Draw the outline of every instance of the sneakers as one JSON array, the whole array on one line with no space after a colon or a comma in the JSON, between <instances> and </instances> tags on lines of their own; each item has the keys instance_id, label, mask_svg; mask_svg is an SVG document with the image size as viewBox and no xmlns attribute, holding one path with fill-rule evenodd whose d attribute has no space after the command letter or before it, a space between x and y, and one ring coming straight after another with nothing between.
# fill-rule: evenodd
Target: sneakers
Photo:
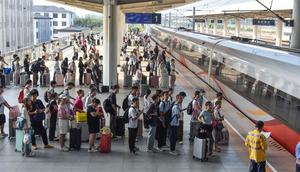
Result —
<instances>
[{"instance_id":1,"label":"sneakers","mask_svg":"<svg viewBox=\"0 0 300 172\"><path fill-rule=\"evenodd\" d=\"M168 153L175 156L179 154L175 151L171 151Z\"/></svg>"},{"instance_id":2,"label":"sneakers","mask_svg":"<svg viewBox=\"0 0 300 172\"><path fill-rule=\"evenodd\" d=\"M47 145L44 146L44 148L50 149L55 147L49 144Z\"/></svg>"},{"instance_id":3,"label":"sneakers","mask_svg":"<svg viewBox=\"0 0 300 172\"><path fill-rule=\"evenodd\" d=\"M158 148L152 148L156 150L156 152L162 152L163 150L157 147Z\"/></svg>"},{"instance_id":4,"label":"sneakers","mask_svg":"<svg viewBox=\"0 0 300 172\"><path fill-rule=\"evenodd\" d=\"M60 151L63 152L69 152L69 149L65 147L63 147L63 149L62 147Z\"/></svg>"},{"instance_id":5,"label":"sneakers","mask_svg":"<svg viewBox=\"0 0 300 172\"><path fill-rule=\"evenodd\" d=\"M32 150L37 150L37 146L36 145L32 145Z\"/></svg>"},{"instance_id":6,"label":"sneakers","mask_svg":"<svg viewBox=\"0 0 300 172\"><path fill-rule=\"evenodd\" d=\"M3 137L7 137L9 135L5 133L2 133L1 136Z\"/></svg>"},{"instance_id":7,"label":"sneakers","mask_svg":"<svg viewBox=\"0 0 300 172\"><path fill-rule=\"evenodd\" d=\"M183 145L183 141L180 141L179 144L182 145Z\"/></svg>"},{"instance_id":8,"label":"sneakers","mask_svg":"<svg viewBox=\"0 0 300 172\"><path fill-rule=\"evenodd\" d=\"M94 147L88 149L88 153L92 153L97 152L99 151Z\"/></svg>"}]
</instances>

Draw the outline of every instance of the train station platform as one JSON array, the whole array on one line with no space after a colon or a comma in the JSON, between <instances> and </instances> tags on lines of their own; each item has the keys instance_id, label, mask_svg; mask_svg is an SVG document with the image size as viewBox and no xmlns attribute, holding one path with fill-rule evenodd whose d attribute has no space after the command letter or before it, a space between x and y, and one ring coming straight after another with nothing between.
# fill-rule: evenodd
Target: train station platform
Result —
<instances>
[{"instance_id":1,"label":"train station platform","mask_svg":"<svg viewBox=\"0 0 300 172\"><path fill-rule=\"evenodd\" d=\"M224 101L223 110L226 120L226 125L230 134L229 146L222 146L222 151L213 155L206 163L192 158L193 144L188 141L190 116L185 115L184 120L184 145L176 145L176 149L181 153L177 156L170 155L168 151L159 153L147 153L146 149L147 131L143 132L143 138L136 144L141 150L137 156L130 154L128 148L128 135L126 130L126 137L112 142L112 152L107 154L97 153L87 153L88 143L83 143L81 151L60 152L58 142L51 142L56 148L49 150L42 149L42 139L37 139L39 148L36 152L36 157L29 157L31 158L22 157L20 153L15 152L14 142L7 139L0 139L0 172L36 172L40 171L47 172L112 172L116 171L133 172L137 172L141 171L148 172L227 172L239 172L248 171L249 163L247 149L244 145L243 138L247 132L253 129L253 123L228 103ZM215 97L215 92L204 83L196 78L189 70L179 63L176 64L178 72L174 95L180 91L184 91L188 94L183 103L183 107L186 107L191 100L195 89L202 88L206 89L206 97L209 101ZM287 172L294 171L294 160L292 156L273 141L269 140L268 158L269 162L267 171L282 171ZM17 87L7 87L3 95L10 105L16 105L18 94L21 88ZM120 92L117 96L117 102L120 106L123 100L130 90L123 88L121 84ZM76 86L70 93L75 97L77 89L83 89L87 95L88 91L87 87ZM64 57L71 57L73 49L69 48L64 50ZM108 93L96 95L102 101L108 97ZM42 94L48 88L37 88L40 92L40 99L43 99ZM119 83L122 83L123 74L119 71ZM50 69L50 71L53 67L53 62L46 62ZM144 70L148 62L143 62L142 65ZM56 91L61 91L64 87L58 87ZM4 131L8 132L8 122ZM109 124L108 118L106 114L106 124ZM282 159L276 158L272 160L272 157L281 157Z\"/></svg>"}]
</instances>

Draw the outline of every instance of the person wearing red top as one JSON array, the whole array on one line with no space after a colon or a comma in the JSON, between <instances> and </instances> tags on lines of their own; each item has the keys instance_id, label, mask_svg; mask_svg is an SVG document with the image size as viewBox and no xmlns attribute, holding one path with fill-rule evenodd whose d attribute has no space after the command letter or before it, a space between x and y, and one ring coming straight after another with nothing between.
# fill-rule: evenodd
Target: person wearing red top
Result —
<instances>
[{"instance_id":1,"label":"person wearing red top","mask_svg":"<svg viewBox=\"0 0 300 172\"><path fill-rule=\"evenodd\" d=\"M78 95L75 100L74 103L74 109L76 115L76 112L82 112L84 108L84 104L82 99L84 96L84 91L81 89L77 91L77 95Z\"/></svg>"}]
</instances>

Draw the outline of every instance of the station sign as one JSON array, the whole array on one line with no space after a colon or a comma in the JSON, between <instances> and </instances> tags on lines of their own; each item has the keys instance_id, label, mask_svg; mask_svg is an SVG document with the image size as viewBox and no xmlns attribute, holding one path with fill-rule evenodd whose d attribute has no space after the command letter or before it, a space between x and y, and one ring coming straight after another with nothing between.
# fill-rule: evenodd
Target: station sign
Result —
<instances>
[{"instance_id":1,"label":"station sign","mask_svg":"<svg viewBox=\"0 0 300 172\"><path fill-rule=\"evenodd\" d=\"M275 20L261 19L253 19L252 22L253 20L253 25L264 26L275 26Z\"/></svg>"},{"instance_id":2,"label":"station sign","mask_svg":"<svg viewBox=\"0 0 300 172\"><path fill-rule=\"evenodd\" d=\"M285 26L288 27L294 27L294 20L285 20Z\"/></svg>"},{"instance_id":3,"label":"station sign","mask_svg":"<svg viewBox=\"0 0 300 172\"><path fill-rule=\"evenodd\" d=\"M129 24L161 24L161 14L159 13L126 13L126 23Z\"/></svg>"}]
</instances>

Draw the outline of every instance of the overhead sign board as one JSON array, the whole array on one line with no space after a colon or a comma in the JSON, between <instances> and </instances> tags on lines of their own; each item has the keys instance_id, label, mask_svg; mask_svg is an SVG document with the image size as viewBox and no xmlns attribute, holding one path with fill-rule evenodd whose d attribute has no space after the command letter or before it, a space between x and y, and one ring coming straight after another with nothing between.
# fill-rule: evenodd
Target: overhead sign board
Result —
<instances>
[{"instance_id":1,"label":"overhead sign board","mask_svg":"<svg viewBox=\"0 0 300 172\"><path fill-rule=\"evenodd\" d=\"M288 27L294 27L294 20L286 20L285 22L285 26Z\"/></svg>"},{"instance_id":2,"label":"overhead sign board","mask_svg":"<svg viewBox=\"0 0 300 172\"><path fill-rule=\"evenodd\" d=\"M129 24L161 24L161 14L159 13L126 13L126 23Z\"/></svg>"},{"instance_id":3,"label":"overhead sign board","mask_svg":"<svg viewBox=\"0 0 300 172\"><path fill-rule=\"evenodd\" d=\"M275 20L260 19L253 19L253 25L264 26L275 26Z\"/></svg>"}]
</instances>

